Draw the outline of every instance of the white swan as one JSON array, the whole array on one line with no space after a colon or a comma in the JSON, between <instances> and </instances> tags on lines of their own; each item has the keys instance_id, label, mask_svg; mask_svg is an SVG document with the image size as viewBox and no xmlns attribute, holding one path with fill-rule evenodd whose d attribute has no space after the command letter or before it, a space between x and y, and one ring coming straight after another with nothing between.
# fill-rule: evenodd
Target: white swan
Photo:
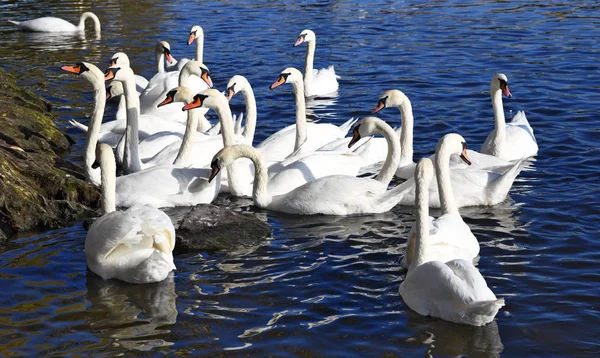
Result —
<instances>
[{"instance_id":1,"label":"white swan","mask_svg":"<svg viewBox=\"0 0 600 358\"><path fill-rule=\"evenodd\" d=\"M173 260L172 252L175 245L175 230L169 217L163 212L155 208L147 206L134 206L125 211L116 211L115 176L116 166L111 147L105 144L100 144L97 159L101 166L102 176L102 199L103 215L92 224L86 236L85 245L86 262L91 271L105 279L116 279L137 284L157 282L164 280L171 271L176 269Z\"/></svg>"},{"instance_id":2,"label":"white swan","mask_svg":"<svg viewBox=\"0 0 600 358\"><path fill-rule=\"evenodd\" d=\"M117 52L111 57L110 61L109 66L122 66L131 67L130 62L128 55L122 52ZM135 74L136 90L139 96L147 86L149 81L141 75ZM117 118L120 116L118 111L117 113ZM124 112L122 112L122 117L124 117Z\"/></svg>"},{"instance_id":3,"label":"white swan","mask_svg":"<svg viewBox=\"0 0 600 358\"><path fill-rule=\"evenodd\" d=\"M85 28L85 20L89 18L93 20L95 32L99 36L101 32L101 27L100 22L97 16L91 12L85 12L81 15L79 23L77 26L63 19L55 17L44 17L21 22L9 20L8 21L18 26L22 31L37 32L52 32L50 33L65 32L69 33L78 32L83 32Z\"/></svg>"},{"instance_id":4,"label":"white swan","mask_svg":"<svg viewBox=\"0 0 600 358\"><path fill-rule=\"evenodd\" d=\"M203 62L204 35L202 27L198 25L192 26L188 39L187 45L191 45L196 40L196 50L195 61Z\"/></svg>"},{"instance_id":5,"label":"white swan","mask_svg":"<svg viewBox=\"0 0 600 358\"><path fill-rule=\"evenodd\" d=\"M450 171L450 158L452 154L460 155L462 151L458 151L456 146L446 146L442 144L438 147L442 149L435 154L436 170L442 170L441 177L450 177L450 181L456 202L456 207L487 205L495 205L505 199L515 179L526 163L525 158L513 164L511 168L504 173L497 173L491 170L471 168L454 168ZM436 179L430 187L429 203L432 208L443 208L444 204L439 194ZM400 204L414 207L415 199L414 177L404 183L411 184L411 188L401 200ZM463 137L457 134L448 134L441 140L463 143L466 150L466 142ZM452 210L444 210L449 213Z\"/></svg>"},{"instance_id":6,"label":"white swan","mask_svg":"<svg viewBox=\"0 0 600 358\"><path fill-rule=\"evenodd\" d=\"M95 157L95 152L105 107L106 97L106 91L104 81L104 73L96 66L87 62L82 62L72 66L62 66L60 69L77 74L92 84L94 91L94 108L89 123L91 129L86 137L84 146L85 150L83 155L84 163L84 170L86 181L100 186L100 170L92 168Z\"/></svg>"},{"instance_id":7,"label":"white swan","mask_svg":"<svg viewBox=\"0 0 600 358\"><path fill-rule=\"evenodd\" d=\"M449 164L443 159L446 152L461 153L460 158L470 165L470 161L466 152L466 145L460 142L460 138L452 133L440 138L435 153L442 153L435 158L435 171L442 210L441 216L436 219L429 217L428 242L426 261L436 261L445 262L456 259L463 259L471 261L479 254L480 247L476 238L472 233L468 225L464 223L455 201L448 173L448 169L444 170L440 166ZM417 227L416 223L410 231L405 255L401 263L403 268L408 268L415 259ZM417 204L417 216L422 208ZM417 181L417 192L420 185Z\"/></svg>"},{"instance_id":8,"label":"white swan","mask_svg":"<svg viewBox=\"0 0 600 358\"><path fill-rule=\"evenodd\" d=\"M505 160L511 161L536 155L538 151L538 146L532 128L528 122L524 112L520 111L515 115L510 123L505 123L505 118L502 97L503 93L510 98L511 94L508 88L508 80L505 74L499 73L493 76L490 86L490 93L494 110L495 128L493 132L488 136L482 146L481 151L483 153L495 156Z\"/></svg>"},{"instance_id":9,"label":"white swan","mask_svg":"<svg viewBox=\"0 0 600 358\"><path fill-rule=\"evenodd\" d=\"M428 218L428 189L433 173L433 166L430 159L424 157L416 167L418 214L416 220L416 240L415 257L409 269L405 279L400 285L399 292L403 300L409 308L424 316L430 316L457 323L479 326L485 325L493 320L499 310L504 304L504 299L498 299L488 287L486 282L481 274L470 261L459 259L445 263L438 261L428 261L429 237Z\"/></svg>"},{"instance_id":10,"label":"white swan","mask_svg":"<svg viewBox=\"0 0 600 358\"><path fill-rule=\"evenodd\" d=\"M179 86L185 86L190 88L196 93L213 86L208 68L203 64L197 61L190 61L185 64L181 71L164 72L160 72L151 78L145 90L140 96L140 114L152 114L183 123L187 120L186 114L181 111L177 105L156 107L164 98L166 94L172 89ZM201 128L202 131L208 130L212 126L205 119L201 121L205 128ZM160 41L157 45L157 56L159 45L166 49L169 44L164 41ZM161 63L163 57L160 55Z\"/></svg>"},{"instance_id":11,"label":"white swan","mask_svg":"<svg viewBox=\"0 0 600 358\"><path fill-rule=\"evenodd\" d=\"M248 145L237 145L229 147L225 147L216 154L211 164L212 171L211 178L238 158L243 157L251 159L255 166L256 175L254 180L253 197L254 204L259 207L290 214L311 215L315 214L336 215L344 215L378 213L390 210L398 201L405 190L403 185L387 191L388 183L368 178L359 178L351 176L333 175L311 181L285 194L274 196L269 193L266 163L260 151ZM356 131L362 135L369 135L375 132L384 133L387 139L390 149L380 176L382 180L389 177L388 182L392 178L394 169L397 165L399 149L395 132L381 121L375 118L364 118Z\"/></svg>"},{"instance_id":12,"label":"white swan","mask_svg":"<svg viewBox=\"0 0 600 358\"><path fill-rule=\"evenodd\" d=\"M377 106L373 109L372 113L377 113L387 107L396 107L400 110L401 116L400 142L401 142L402 153L399 166L396 172L396 176L403 179L410 179L414 174L415 164L413 160L413 134L414 120L411 102L407 96L402 92L398 90L387 90L379 98ZM503 173L512 167L512 163L490 155L482 154L472 150L468 150L467 153L474 164L468 169L488 169L499 173ZM459 168L463 169L467 167L464 163L456 158L452 158L450 163L452 169Z\"/></svg>"},{"instance_id":13,"label":"white swan","mask_svg":"<svg viewBox=\"0 0 600 358\"><path fill-rule=\"evenodd\" d=\"M314 56L316 44L316 36L314 32L308 29L304 29L300 34L293 46L297 46L304 42L307 44L304 72L304 95L308 97L319 96L324 96L334 94L338 89L339 85L337 79L340 77L335 74L335 71L333 65L319 70L313 69Z\"/></svg>"},{"instance_id":14,"label":"white swan","mask_svg":"<svg viewBox=\"0 0 600 358\"><path fill-rule=\"evenodd\" d=\"M313 151L332 141L344 137L356 120L351 119L339 127L335 125L326 123L307 123L306 118L306 112L304 92L301 73L295 68L289 67L282 71L275 82L268 87L272 90L284 83L291 83L296 103L296 124L287 127L275 133L260 143L257 147L263 154L268 162L276 162L284 160L288 155L302 147L302 151Z\"/></svg>"}]
</instances>

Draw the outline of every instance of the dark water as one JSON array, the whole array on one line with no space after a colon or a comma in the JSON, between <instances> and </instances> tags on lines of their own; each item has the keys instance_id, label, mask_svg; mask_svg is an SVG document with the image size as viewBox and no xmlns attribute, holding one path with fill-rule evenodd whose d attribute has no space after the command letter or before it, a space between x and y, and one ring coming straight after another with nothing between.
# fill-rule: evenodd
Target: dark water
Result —
<instances>
[{"instance_id":1,"label":"dark water","mask_svg":"<svg viewBox=\"0 0 600 358\"><path fill-rule=\"evenodd\" d=\"M244 74L254 86L259 108L257 142L295 119L289 85L272 92L266 88L286 66L302 67L305 49L291 47L300 31L307 27L318 33L316 67L334 64L341 77L338 100L316 107L311 115L336 123L367 114L385 89L400 88L411 98L415 115L415 158L431 153L440 136L453 130L460 133L477 149L494 126L488 87L494 72L507 73L513 98L504 102L508 117L524 108L541 148L534 166L521 174L504 203L489 208L466 208L460 211L482 245L479 268L494 292L507 300L495 321L484 327L474 328L421 317L406 308L397 292L404 275L399 266L413 209L398 207L386 214L353 218L293 217L261 212L273 229L273 238L257 247L224 253L176 256L178 270L170 280L157 285L135 286L102 281L86 271L83 249L86 231L79 222L66 229L26 235L0 247L0 355L77 355L113 356L117 354L208 354L300 356L456 356L596 356L600 351L600 280L598 119L600 6L592 1L444 1L272 2L255 5L241 1L135 1L91 1L2 2L0 61L2 67L17 74L19 82L52 101L61 127L78 140L70 158L80 162L83 142L81 134L66 125L69 118L85 121L92 107L90 85L58 68L84 59L104 68L113 52L126 50L136 71L148 77L154 73L153 50L156 39L168 40L176 57L193 57L193 47L184 45L191 25L201 24L205 31L205 59L216 87L222 90L230 76ZM20 33L3 20L55 15L76 22L80 13L91 9L101 18L103 29L101 41L91 36L56 39ZM388 110L379 116L398 126L398 111ZM232 101L235 112L242 110L241 97ZM235 205L253 211L247 200Z\"/></svg>"}]
</instances>

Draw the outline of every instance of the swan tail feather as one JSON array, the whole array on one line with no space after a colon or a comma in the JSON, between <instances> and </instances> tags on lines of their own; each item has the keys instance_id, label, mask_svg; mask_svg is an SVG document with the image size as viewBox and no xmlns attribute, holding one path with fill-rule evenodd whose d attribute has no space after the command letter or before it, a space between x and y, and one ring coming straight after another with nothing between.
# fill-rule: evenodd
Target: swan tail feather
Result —
<instances>
[{"instance_id":1,"label":"swan tail feather","mask_svg":"<svg viewBox=\"0 0 600 358\"><path fill-rule=\"evenodd\" d=\"M72 126L81 130L84 132L87 132L88 130L88 126L84 125L73 119L72 119L68 121Z\"/></svg>"},{"instance_id":2,"label":"swan tail feather","mask_svg":"<svg viewBox=\"0 0 600 358\"><path fill-rule=\"evenodd\" d=\"M404 196L408 194L411 190L414 185L414 180L408 180L387 191L381 197L378 204L379 209L380 208L384 210L380 212L384 212L390 210L400 202Z\"/></svg>"},{"instance_id":3,"label":"swan tail feather","mask_svg":"<svg viewBox=\"0 0 600 358\"><path fill-rule=\"evenodd\" d=\"M503 298L492 300L482 301L467 305L464 310L460 315L460 323L467 323L476 326L481 326L486 324L492 321L501 307L505 306L505 302Z\"/></svg>"},{"instance_id":4,"label":"swan tail feather","mask_svg":"<svg viewBox=\"0 0 600 358\"><path fill-rule=\"evenodd\" d=\"M21 22L12 20L9 20L7 21L13 24L18 26Z\"/></svg>"},{"instance_id":5,"label":"swan tail feather","mask_svg":"<svg viewBox=\"0 0 600 358\"><path fill-rule=\"evenodd\" d=\"M502 201L505 199L516 177L527 164L527 158L522 158L514 164L512 168L507 171L499 178L490 184L489 189L488 189L491 194L491 202L487 205L493 205Z\"/></svg>"},{"instance_id":6,"label":"swan tail feather","mask_svg":"<svg viewBox=\"0 0 600 358\"><path fill-rule=\"evenodd\" d=\"M351 118L340 126L339 127L342 132L347 133L358 120L360 118L355 118L353 117Z\"/></svg>"}]
</instances>

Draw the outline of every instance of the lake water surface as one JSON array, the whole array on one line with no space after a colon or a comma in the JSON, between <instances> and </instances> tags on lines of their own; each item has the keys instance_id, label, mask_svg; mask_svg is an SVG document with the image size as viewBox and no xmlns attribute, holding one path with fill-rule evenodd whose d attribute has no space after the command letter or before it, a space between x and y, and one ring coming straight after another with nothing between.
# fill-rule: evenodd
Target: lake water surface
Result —
<instances>
[{"instance_id":1,"label":"lake water surface","mask_svg":"<svg viewBox=\"0 0 600 358\"><path fill-rule=\"evenodd\" d=\"M399 267L414 209L400 206L386 214L346 218L284 216L253 208L248 200L233 201L232 206L256 212L271 224L274 237L258 246L234 251L177 256L174 276L160 284L137 286L102 280L87 271L83 251L86 232L80 221L65 229L24 235L0 247L0 355L37 356L55 355L104 356L139 354L163 355L392 356L597 356L600 352L600 218L599 155L600 5L590 1L347 1L274 1L258 5L244 1L124 1L88 1L2 2L0 65L18 76L18 82L52 101L60 125L77 141L69 158L80 163L84 136L67 124L70 117L86 122L92 107L91 85L59 68L84 60L105 68L114 51L127 51L135 71L149 78L156 71L153 56L156 40L168 40L175 57L193 57L194 48L185 44L191 25L200 24L205 30L205 59L216 87L222 91L232 75L244 74L255 89L259 114L255 144L294 120L294 104L289 85L270 92L268 87L286 66L303 67L305 47L291 47L300 31L308 27L317 33L316 67L334 65L341 78L338 99L311 103L311 117L340 124L353 116L367 116L383 91L396 88L405 92L412 101L415 119L415 158L431 154L438 139L447 132L460 132L476 150L494 126L488 86L494 72L507 74L513 98L503 100L508 119L523 108L535 132L541 151L531 167L520 174L506 201L493 207L460 209L482 246L478 267L497 296L507 300L494 322L482 327L467 327L417 315L404 305L397 290L405 275ZM21 33L5 21L54 15L77 23L80 12L92 10L102 19L102 39L92 35L57 38ZM378 115L392 125L400 125L399 113L391 108ZM235 113L243 109L241 95L231 101ZM229 205L227 196L218 200Z\"/></svg>"}]
</instances>

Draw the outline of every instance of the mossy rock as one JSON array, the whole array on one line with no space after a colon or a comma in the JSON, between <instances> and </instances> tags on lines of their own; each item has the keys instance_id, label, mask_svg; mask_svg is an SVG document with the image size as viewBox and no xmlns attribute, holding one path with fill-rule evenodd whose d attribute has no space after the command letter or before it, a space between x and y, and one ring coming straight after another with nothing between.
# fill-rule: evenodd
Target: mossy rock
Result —
<instances>
[{"instance_id":1,"label":"mossy rock","mask_svg":"<svg viewBox=\"0 0 600 358\"><path fill-rule=\"evenodd\" d=\"M0 237L34 229L47 229L59 227L82 217L91 215L99 205L100 196L96 187L85 182L83 174L80 168L62 159L60 155L68 151L72 140L59 130L51 113L51 106L43 98L17 85L14 77L0 70L0 165Z\"/></svg>"}]
</instances>

